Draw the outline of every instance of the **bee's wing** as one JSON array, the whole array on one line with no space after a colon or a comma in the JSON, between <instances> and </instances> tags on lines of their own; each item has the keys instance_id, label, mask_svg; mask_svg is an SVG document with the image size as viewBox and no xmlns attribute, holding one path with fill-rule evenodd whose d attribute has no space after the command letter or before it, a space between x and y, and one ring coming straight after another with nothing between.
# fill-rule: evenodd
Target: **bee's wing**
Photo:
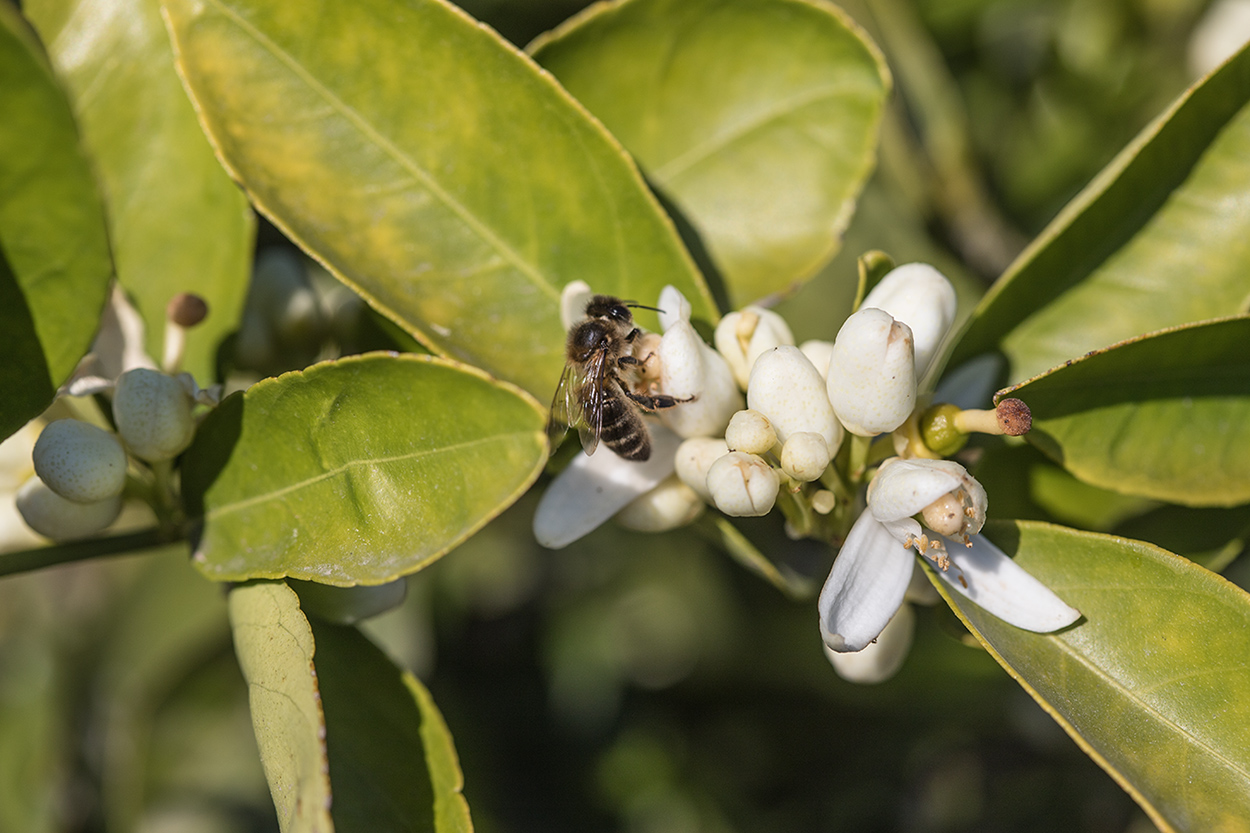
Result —
<instances>
[{"instance_id":1,"label":"bee's wing","mask_svg":"<svg viewBox=\"0 0 1250 833\"><path fill-rule=\"evenodd\" d=\"M583 418L581 403L577 393L584 382L584 378L577 366L570 362L565 366L554 394L547 429L550 450L553 454L571 425L581 425Z\"/></svg>"},{"instance_id":2,"label":"bee's wing","mask_svg":"<svg viewBox=\"0 0 1250 833\"><path fill-rule=\"evenodd\" d=\"M610 360L607 352L600 352L586 363L583 391L586 398L583 408L582 419L578 424L580 439L586 455L592 455L597 448L602 431L605 402L607 395L606 387L610 382L605 376Z\"/></svg>"}]
</instances>

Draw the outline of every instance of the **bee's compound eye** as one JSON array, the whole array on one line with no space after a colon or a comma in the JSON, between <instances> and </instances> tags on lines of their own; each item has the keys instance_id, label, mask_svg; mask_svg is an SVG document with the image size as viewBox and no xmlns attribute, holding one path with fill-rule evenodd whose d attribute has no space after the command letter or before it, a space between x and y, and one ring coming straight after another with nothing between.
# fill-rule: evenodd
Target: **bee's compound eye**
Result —
<instances>
[{"instance_id":1,"label":"bee's compound eye","mask_svg":"<svg viewBox=\"0 0 1250 833\"><path fill-rule=\"evenodd\" d=\"M608 313L609 317L619 322L632 323L632 314L626 306L622 304L615 304L610 307Z\"/></svg>"}]
</instances>

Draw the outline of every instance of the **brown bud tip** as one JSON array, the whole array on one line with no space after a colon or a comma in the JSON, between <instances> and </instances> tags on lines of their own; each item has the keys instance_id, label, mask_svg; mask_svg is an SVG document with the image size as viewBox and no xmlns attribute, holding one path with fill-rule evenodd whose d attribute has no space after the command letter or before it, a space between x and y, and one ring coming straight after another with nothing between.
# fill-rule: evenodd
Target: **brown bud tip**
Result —
<instances>
[{"instance_id":1,"label":"brown bud tip","mask_svg":"<svg viewBox=\"0 0 1250 833\"><path fill-rule=\"evenodd\" d=\"M198 295L191 293L180 293L172 298L168 304L166 312L168 320L184 328L189 328L197 325L208 315L208 306L206 301Z\"/></svg>"},{"instance_id":2,"label":"brown bud tip","mask_svg":"<svg viewBox=\"0 0 1250 833\"><path fill-rule=\"evenodd\" d=\"M995 411L998 425L1006 435L1019 436L1028 433L1032 426L1032 419L1030 410L1024 402L1018 399L1010 398L1002 400L998 403Z\"/></svg>"}]
</instances>

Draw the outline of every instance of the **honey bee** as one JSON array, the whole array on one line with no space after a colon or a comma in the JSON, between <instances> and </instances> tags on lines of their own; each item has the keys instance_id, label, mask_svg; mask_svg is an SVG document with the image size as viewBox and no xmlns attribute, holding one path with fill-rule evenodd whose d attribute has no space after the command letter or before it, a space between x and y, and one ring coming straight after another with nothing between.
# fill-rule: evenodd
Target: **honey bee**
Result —
<instances>
[{"instance_id":1,"label":"honey bee","mask_svg":"<svg viewBox=\"0 0 1250 833\"><path fill-rule=\"evenodd\" d=\"M651 451L650 436L639 409L651 412L691 400L669 396L637 393L626 384L621 375L635 372L643 363L630 353L641 332L634 324L630 307L652 309L604 295L595 295L586 305L585 318L570 329L566 346L566 365L554 395L547 433L554 449L570 426L576 426L586 455L593 454L601 440L620 457L639 462L649 459Z\"/></svg>"}]
</instances>

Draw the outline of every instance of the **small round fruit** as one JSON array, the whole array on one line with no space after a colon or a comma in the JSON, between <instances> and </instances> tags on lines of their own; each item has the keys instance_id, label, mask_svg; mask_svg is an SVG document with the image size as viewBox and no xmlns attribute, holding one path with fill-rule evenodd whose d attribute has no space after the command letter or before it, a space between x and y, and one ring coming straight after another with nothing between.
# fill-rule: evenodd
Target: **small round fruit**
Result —
<instances>
[{"instance_id":1,"label":"small round fruit","mask_svg":"<svg viewBox=\"0 0 1250 833\"><path fill-rule=\"evenodd\" d=\"M191 411L191 399L181 383L175 378L155 370L137 368L126 372L118 379L113 398L113 417L122 439L133 454L146 461L153 462L171 459L188 447L194 436L195 426Z\"/></svg>"},{"instance_id":2,"label":"small round fruit","mask_svg":"<svg viewBox=\"0 0 1250 833\"><path fill-rule=\"evenodd\" d=\"M17 491L16 506L27 525L37 533L58 542L84 538L102 530L114 521L120 513L122 502L120 495L89 503L80 503L65 499L51 489L37 477L33 477Z\"/></svg>"},{"instance_id":3,"label":"small round fruit","mask_svg":"<svg viewBox=\"0 0 1250 833\"><path fill-rule=\"evenodd\" d=\"M121 493L125 484L127 462L124 449L115 435L94 425L74 419L63 419L51 423L43 431L34 446L32 456L35 472L44 483L62 498L80 503L90 503L114 497Z\"/></svg>"}]
</instances>

